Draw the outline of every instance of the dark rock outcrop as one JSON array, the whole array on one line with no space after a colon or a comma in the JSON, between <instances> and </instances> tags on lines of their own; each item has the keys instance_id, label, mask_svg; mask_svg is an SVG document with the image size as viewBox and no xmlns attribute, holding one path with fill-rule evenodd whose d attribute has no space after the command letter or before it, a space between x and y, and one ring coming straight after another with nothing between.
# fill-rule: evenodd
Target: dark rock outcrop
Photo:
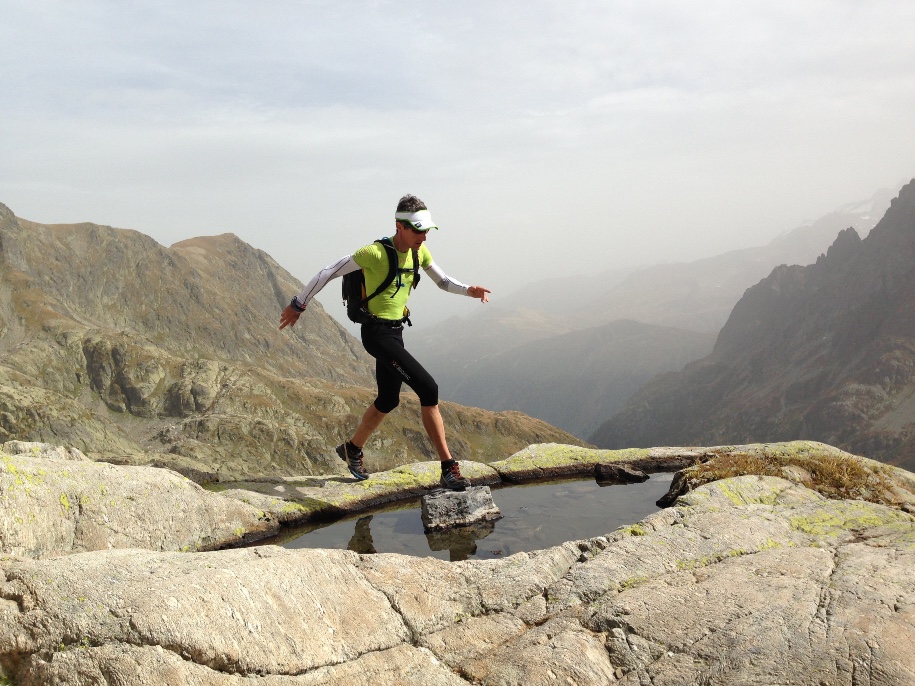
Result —
<instances>
[{"instance_id":1,"label":"dark rock outcrop","mask_svg":"<svg viewBox=\"0 0 915 686\"><path fill-rule=\"evenodd\" d=\"M650 476L644 472L629 465L623 464L598 464L595 468L595 480L601 483L611 483L615 484L626 483L637 483L647 481Z\"/></svg>"},{"instance_id":2,"label":"dark rock outcrop","mask_svg":"<svg viewBox=\"0 0 915 686\"><path fill-rule=\"evenodd\" d=\"M878 225L861 241L852 228L841 233L827 253L810 266L781 266L747 292L734 309L711 354L676 373L655 378L590 438L595 444L606 447L682 444L713 444L802 439L818 440L901 466L915 467L915 406L910 399L915 391L915 180L904 187Z\"/></svg>"}]
</instances>

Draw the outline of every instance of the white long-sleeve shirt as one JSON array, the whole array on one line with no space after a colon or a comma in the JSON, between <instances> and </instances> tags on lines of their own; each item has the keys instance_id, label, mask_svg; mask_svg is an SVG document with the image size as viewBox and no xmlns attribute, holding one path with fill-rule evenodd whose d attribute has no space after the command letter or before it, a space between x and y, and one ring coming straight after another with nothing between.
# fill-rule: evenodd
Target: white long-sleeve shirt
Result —
<instances>
[{"instance_id":1,"label":"white long-sleeve shirt","mask_svg":"<svg viewBox=\"0 0 915 686\"><path fill-rule=\"evenodd\" d=\"M295 299L299 307L304 308L331 280L361 269L351 255L347 255L319 271L305 286ZM469 286L462 283L446 275L433 260L423 271L436 283L439 288L448 292L460 295L468 295Z\"/></svg>"}]
</instances>

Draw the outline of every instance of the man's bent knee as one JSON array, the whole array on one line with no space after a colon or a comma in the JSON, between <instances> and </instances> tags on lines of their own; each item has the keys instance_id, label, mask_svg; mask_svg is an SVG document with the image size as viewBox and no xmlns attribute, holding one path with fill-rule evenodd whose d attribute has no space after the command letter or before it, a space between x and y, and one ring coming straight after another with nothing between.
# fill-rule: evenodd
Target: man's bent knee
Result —
<instances>
[{"instance_id":1,"label":"man's bent knee","mask_svg":"<svg viewBox=\"0 0 915 686\"><path fill-rule=\"evenodd\" d=\"M421 406L426 407L435 406L439 404L438 387L437 383L433 382L430 386L417 390L417 394L419 397Z\"/></svg>"},{"instance_id":2,"label":"man's bent knee","mask_svg":"<svg viewBox=\"0 0 915 686\"><path fill-rule=\"evenodd\" d=\"M399 404L399 397L385 399L377 398L373 403L376 410L381 413L387 414L394 410Z\"/></svg>"}]
</instances>

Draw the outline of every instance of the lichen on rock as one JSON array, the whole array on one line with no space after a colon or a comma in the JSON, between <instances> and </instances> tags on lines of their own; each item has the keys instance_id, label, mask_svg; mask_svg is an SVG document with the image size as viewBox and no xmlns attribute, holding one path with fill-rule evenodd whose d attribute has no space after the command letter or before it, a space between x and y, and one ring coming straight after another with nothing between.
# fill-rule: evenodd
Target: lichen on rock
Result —
<instances>
[{"instance_id":1,"label":"lichen on rock","mask_svg":"<svg viewBox=\"0 0 915 686\"><path fill-rule=\"evenodd\" d=\"M206 550L264 537L276 533L278 522L252 506L208 492L177 473L151 467L121 467L89 460L76 451L50 445L13 442L0 446L0 552L38 558L109 548L147 548L155 550Z\"/></svg>"}]
</instances>

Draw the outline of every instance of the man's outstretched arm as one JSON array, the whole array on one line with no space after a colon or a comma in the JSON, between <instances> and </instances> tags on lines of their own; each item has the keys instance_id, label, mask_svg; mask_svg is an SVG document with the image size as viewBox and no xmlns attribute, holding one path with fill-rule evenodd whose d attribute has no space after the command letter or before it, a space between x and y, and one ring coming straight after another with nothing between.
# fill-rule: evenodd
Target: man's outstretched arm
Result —
<instances>
[{"instance_id":1,"label":"man's outstretched arm","mask_svg":"<svg viewBox=\"0 0 915 686\"><path fill-rule=\"evenodd\" d=\"M330 280L361 268L350 255L347 255L336 262L324 268L310 280L299 294L295 296L290 304L285 307L281 314L279 328L283 329L287 326L294 326L301 314L305 309L310 301Z\"/></svg>"},{"instance_id":2,"label":"man's outstretched arm","mask_svg":"<svg viewBox=\"0 0 915 686\"><path fill-rule=\"evenodd\" d=\"M480 299L483 303L488 302L488 294L492 291L480 286L468 286L446 275L436 263L432 262L424 270L437 285L441 289L450 293L466 295L475 298Z\"/></svg>"}]
</instances>

